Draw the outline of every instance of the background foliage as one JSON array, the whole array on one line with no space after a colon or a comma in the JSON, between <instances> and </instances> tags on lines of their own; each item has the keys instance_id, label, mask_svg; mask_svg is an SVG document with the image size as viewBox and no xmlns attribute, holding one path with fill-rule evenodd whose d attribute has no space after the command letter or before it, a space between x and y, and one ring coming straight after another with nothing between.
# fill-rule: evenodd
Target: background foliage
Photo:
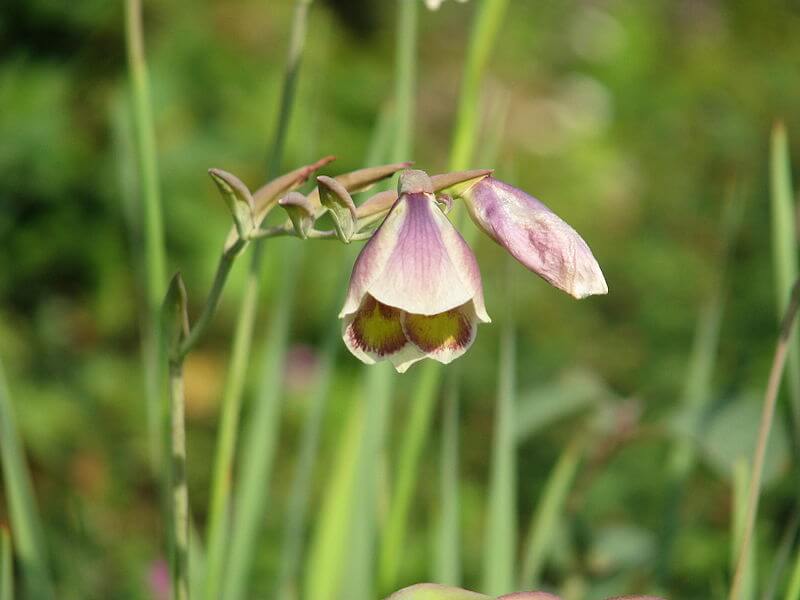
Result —
<instances>
[{"instance_id":1,"label":"background foliage","mask_svg":"<svg viewBox=\"0 0 800 600\"><path fill-rule=\"evenodd\" d=\"M542 283L483 238L474 245L481 263L489 313L501 324L513 314L517 354L516 517L521 540L562 449L579 439L585 450L539 581L571 598L598 598L635 589L660 589L682 599L720 597L730 574L734 463L751 455L760 400L777 331L776 298L770 243L769 136L774 120L783 119L798 157L800 9L790 2L731 0L546 0L510 3L482 91L488 122L474 167L496 166L498 174L546 202L587 238L605 272L611 294L577 303ZM64 597L149 598L163 558L163 530L157 481L149 471L139 348L140 290L135 259L140 245L127 98L122 7L118 3L9 0L0 13L0 347L46 530L49 555ZM254 189L263 181L278 101L291 12L289 0L174 3L146 2L145 23L170 271L181 268L197 314L230 220L205 172L212 165L236 173ZM314 5L298 96L283 163L289 169L328 153L339 157L325 172L332 174L363 166L379 116L392 108L395 3L334 0ZM338 311L348 248L308 242L300 263L283 398L281 436L253 581L253 597L272 597L292 472L325 337ZM464 584L480 588L501 326L482 326L473 349L454 366L461 378L459 491ZM474 4L447 3L435 14L421 9L414 161L429 173L446 170L458 89ZM204 523L219 401L246 261L239 261L211 331L186 365L190 495L196 521ZM761 590L769 589L783 537L797 510L795 445L786 402L782 402L762 501L755 569ZM689 441L699 460L674 504L669 458L682 438L692 346L702 309L718 292L724 298L720 340L698 436ZM433 579L441 408L438 404L432 433L425 443L402 560L400 584ZM335 361L314 481L311 516L330 490L330 473L359 396L362 368L343 350ZM418 368L394 380L392 414L377 481L379 514L385 514L389 475L419 376ZM255 348L261 347L284 260L298 240L269 242ZM720 284L724 205L733 197L742 203L741 225L731 243L725 280ZM499 138L496 162L481 160ZM250 377L257 382L259 357L252 356Z\"/></svg>"}]
</instances>

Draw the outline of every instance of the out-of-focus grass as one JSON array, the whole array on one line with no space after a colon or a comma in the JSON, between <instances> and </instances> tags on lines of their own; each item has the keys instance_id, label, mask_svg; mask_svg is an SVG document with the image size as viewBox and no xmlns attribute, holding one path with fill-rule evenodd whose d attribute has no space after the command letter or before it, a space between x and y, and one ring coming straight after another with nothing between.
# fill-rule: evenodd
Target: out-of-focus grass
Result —
<instances>
[{"instance_id":1,"label":"out-of-focus grass","mask_svg":"<svg viewBox=\"0 0 800 600\"><path fill-rule=\"evenodd\" d=\"M488 503L484 552L483 592L495 596L513 591L516 580L515 574L517 537L516 508L517 485L514 431L514 413L516 401L516 376L517 360L514 328L510 322L504 326L498 365L499 379L493 438L491 477L488 488Z\"/></svg>"},{"instance_id":2,"label":"out-of-focus grass","mask_svg":"<svg viewBox=\"0 0 800 600\"><path fill-rule=\"evenodd\" d=\"M14 542L25 584L24 593L31 598L55 598L47 557L42 525L33 491L15 421L14 413L2 363L0 363L0 456L2 460L4 495L7 503L11 525L13 529ZM4 548L2 553L6 555L8 548Z\"/></svg>"},{"instance_id":3,"label":"out-of-focus grass","mask_svg":"<svg viewBox=\"0 0 800 600\"><path fill-rule=\"evenodd\" d=\"M13 600L14 596L13 561L10 532L4 527L0 531L0 600Z\"/></svg>"}]
</instances>

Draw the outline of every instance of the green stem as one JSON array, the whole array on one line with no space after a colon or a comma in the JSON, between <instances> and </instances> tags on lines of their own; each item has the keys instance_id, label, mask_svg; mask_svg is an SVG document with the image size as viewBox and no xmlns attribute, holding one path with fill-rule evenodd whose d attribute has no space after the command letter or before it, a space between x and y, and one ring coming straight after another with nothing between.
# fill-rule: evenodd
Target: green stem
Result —
<instances>
[{"instance_id":1,"label":"green stem","mask_svg":"<svg viewBox=\"0 0 800 600\"><path fill-rule=\"evenodd\" d=\"M421 371L413 396L413 405L401 443L394 484L392 488L391 502L380 550L380 591L389 592L394 590L402 557L406 555L405 548L405 534L408 528L408 517L417 476L420 457L429 432L431 419L441 376L441 368L428 368Z\"/></svg>"},{"instance_id":2,"label":"green stem","mask_svg":"<svg viewBox=\"0 0 800 600\"><path fill-rule=\"evenodd\" d=\"M459 396L458 383L460 379L457 374L451 376L444 402L443 428L441 446L441 479L440 484L441 510L438 535L437 558L435 573L437 582L448 585L461 585L461 573L459 557L460 553L459 518L458 467L459 462L458 415Z\"/></svg>"},{"instance_id":3,"label":"green stem","mask_svg":"<svg viewBox=\"0 0 800 600\"><path fill-rule=\"evenodd\" d=\"M171 361L170 368L171 475L171 490L173 539L171 580L174 600L189 600L189 509L188 488L186 474L185 404L182 362L178 361Z\"/></svg>"},{"instance_id":4,"label":"green stem","mask_svg":"<svg viewBox=\"0 0 800 600\"><path fill-rule=\"evenodd\" d=\"M11 399L6 384L2 364L0 362L0 457L2 464L4 491L17 554L24 579L26 592L30 598L54 598L54 593L50 573L47 562L41 523L38 513L30 477L26 467L23 448L16 427Z\"/></svg>"},{"instance_id":5,"label":"green stem","mask_svg":"<svg viewBox=\"0 0 800 600\"><path fill-rule=\"evenodd\" d=\"M484 552L484 575L483 592L495 596L510 592L514 584L514 551L516 547L515 498L516 485L515 476L516 463L515 458L514 423L516 351L513 325L510 321L505 327L502 337L500 353L500 372L493 438L493 447L486 541Z\"/></svg>"},{"instance_id":6,"label":"green stem","mask_svg":"<svg viewBox=\"0 0 800 600\"><path fill-rule=\"evenodd\" d=\"M11 542L9 531L4 527L0 527L0 600L13 600L14 592L13 569L13 560Z\"/></svg>"},{"instance_id":7,"label":"green stem","mask_svg":"<svg viewBox=\"0 0 800 600\"><path fill-rule=\"evenodd\" d=\"M224 566L231 484L230 480L238 431L240 407L253 335L258 299L262 249L262 243L258 240L254 246L248 272L246 288L239 311L233 343L230 368L222 401L222 414L214 466L207 536L208 552L206 582L206 599L218 600ZM296 90L296 81L305 40L308 11L312 0L296 0L294 14L281 101L267 179L272 179L279 170Z\"/></svg>"},{"instance_id":8,"label":"green stem","mask_svg":"<svg viewBox=\"0 0 800 600\"><path fill-rule=\"evenodd\" d=\"M188 335L182 342L177 356L182 361L203 335L208 327L217 309L222 292L235 258L247 242L241 239L228 249L223 252L220 258L213 283L203 310Z\"/></svg>"},{"instance_id":9,"label":"green stem","mask_svg":"<svg viewBox=\"0 0 800 600\"><path fill-rule=\"evenodd\" d=\"M478 112L481 83L486 66L508 4L508 0L483 0L480 4L471 37L462 81L451 155L450 171L460 171L468 168L473 157L479 121Z\"/></svg>"},{"instance_id":10,"label":"green stem","mask_svg":"<svg viewBox=\"0 0 800 600\"><path fill-rule=\"evenodd\" d=\"M208 550L205 591L207 600L218 600L221 583L229 524L228 508L232 483L232 468L238 431L239 416L254 328L259 290L261 253L253 251L233 339L230 365L223 393L220 421L212 481L212 488L207 529L207 546Z\"/></svg>"},{"instance_id":11,"label":"green stem","mask_svg":"<svg viewBox=\"0 0 800 600\"><path fill-rule=\"evenodd\" d=\"M413 146L414 132L414 107L416 72L417 46L417 20L418 0L397 0L397 20L395 91L396 112L395 119L396 127L394 139L393 161L397 162L410 159L410 153Z\"/></svg>"},{"instance_id":12,"label":"green stem","mask_svg":"<svg viewBox=\"0 0 800 600\"><path fill-rule=\"evenodd\" d=\"M800 550L799 548L795 559L795 563L790 578L789 583L785 597L785 600L800 600Z\"/></svg>"},{"instance_id":13,"label":"green stem","mask_svg":"<svg viewBox=\"0 0 800 600\"><path fill-rule=\"evenodd\" d=\"M144 52L141 0L126 0L125 24L127 57L132 97L135 138L144 213L144 238L145 280L148 322L145 328L145 376L149 441L153 466L160 463L162 446L161 403L162 364L158 324L160 305L165 291L166 265L161 203L159 187L155 137L147 67Z\"/></svg>"},{"instance_id":14,"label":"green stem","mask_svg":"<svg viewBox=\"0 0 800 600\"><path fill-rule=\"evenodd\" d=\"M753 531L758 508L764 461L775 408L776 400L785 366L800 300L800 280L795 282L782 325L766 389L749 487L747 507L741 542L738 547L736 567L728 600L740 600L751 549Z\"/></svg>"}]
</instances>

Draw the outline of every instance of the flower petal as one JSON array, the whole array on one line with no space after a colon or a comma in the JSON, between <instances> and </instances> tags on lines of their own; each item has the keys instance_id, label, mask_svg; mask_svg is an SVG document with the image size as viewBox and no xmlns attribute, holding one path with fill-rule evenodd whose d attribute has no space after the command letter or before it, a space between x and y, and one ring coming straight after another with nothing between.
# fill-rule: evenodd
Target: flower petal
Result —
<instances>
[{"instance_id":1,"label":"flower petal","mask_svg":"<svg viewBox=\"0 0 800 600\"><path fill-rule=\"evenodd\" d=\"M477 225L525 266L553 285L577 298L582 298L595 294L606 294L608 290L602 271L587 244L577 232L542 203L520 190L490 176L481 180L463 194L471 217Z\"/></svg>"},{"instance_id":2,"label":"flower petal","mask_svg":"<svg viewBox=\"0 0 800 600\"><path fill-rule=\"evenodd\" d=\"M343 325L343 340L352 354L368 365L381 360L390 360L401 373L413 363L426 356L407 341L401 322L401 311L378 302L370 296L366 296L363 303L355 313L345 318Z\"/></svg>"},{"instance_id":3,"label":"flower petal","mask_svg":"<svg viewBox=\"0 0 800 600\"><path fill-rule=\"evenodd\" d=\"M477 262L471 250L436 204L432 194L413 193L402 195L379 228L362 250L355 264L346 301L339 317L355 312L367 292L383 303L415 314L434 315L462 305L477 297L476 309L481 320L489 321L482 300L482 286Z\"/></svg>"},{"instance_id":4,"label":"flower petal","mask_svg":"<svg viewBox=\"0 0 800 600\"><path fill-rule=\"evenodd\" d=\"M426 356L444 364L448 364L466 352L475 339L478 321L472 302L439 314L428 316L403 312L401 319L403 330L408 340L423 352Z\"/></svg>"}]
</instances>

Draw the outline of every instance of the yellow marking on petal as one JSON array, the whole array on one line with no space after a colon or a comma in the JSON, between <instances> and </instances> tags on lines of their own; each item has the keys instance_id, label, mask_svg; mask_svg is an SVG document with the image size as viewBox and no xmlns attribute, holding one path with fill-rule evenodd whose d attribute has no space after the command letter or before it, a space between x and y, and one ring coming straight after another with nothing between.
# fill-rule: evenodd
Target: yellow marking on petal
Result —
<instances>
[{"instance_id":1,"label":"yellow marking on petal","mask_svg":"<svg viewBox=\"0 0 800 600\"><path fill-rule=\"evenodd\" d=\"M413 314L407 314L405 319L406 333L411 341L425 352L431 352L441 349L454 349L461 348L469 344L471 336L471 326L467 317L458 309L452 309L443 313L429 316Z\"/></svg>"},{"instance_id":2,"label":"yellow marking on petal","mask_svg":"<svg viewBox=\"0 0 800 600\"><path fill-rule=\"evenodd\" d=\"M401 349L407 342L400 320L400 311L396 309L380 303L370 296L367 295L352 324L352 338L354 343L363 350L383 356L395 353Z\"/></svg>"}]
</instances>

